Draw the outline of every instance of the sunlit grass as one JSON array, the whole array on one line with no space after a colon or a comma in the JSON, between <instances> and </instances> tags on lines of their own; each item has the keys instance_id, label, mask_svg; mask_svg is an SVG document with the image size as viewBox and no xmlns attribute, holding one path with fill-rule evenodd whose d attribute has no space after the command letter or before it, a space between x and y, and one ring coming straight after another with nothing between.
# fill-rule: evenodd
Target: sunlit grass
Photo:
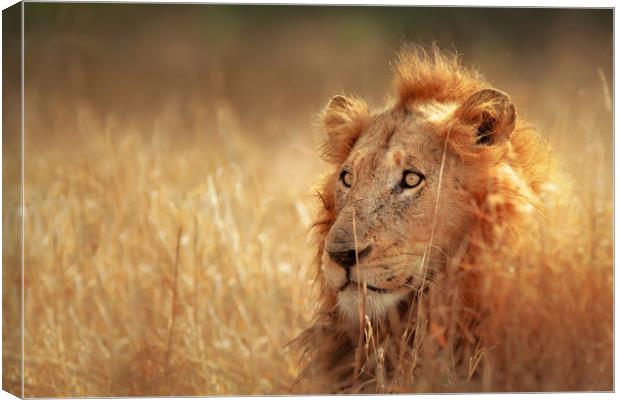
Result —
<instances>
[{"instance_id":1,"label":"sunlit grass","mask_svg":"<svg viewBox=\"0 0 620 400\"><path fill-rule=\"evenodd\" d=\"M29 396L46 395L84 396L89 395L287 393L295 372L296 357L284 354L284 346L301 330L307 317L311 290L306 234L311 216L310 180L282 183L282 191L266 190L275 184L264 179L282 179L259 160L229 161L227 151L252 152L252 144L236 139L202 141L203 148L176 148L158 134L147 140L129 132L121 137L113 132L98 132L80 144L80 152L67 159L63 151L40 153L28 161L26 236L28 243L25 262L26 278L26 392ZM288 159L289 166L302 169L314 162ZM289 178L296 179L300 174L291 173Z\"/></svg>"}]
</instances>

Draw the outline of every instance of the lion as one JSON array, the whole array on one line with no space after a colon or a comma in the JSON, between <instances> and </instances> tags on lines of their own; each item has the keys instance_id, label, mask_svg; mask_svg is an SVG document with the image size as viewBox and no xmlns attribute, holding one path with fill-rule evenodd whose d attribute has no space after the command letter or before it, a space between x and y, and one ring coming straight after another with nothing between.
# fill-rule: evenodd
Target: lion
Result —
<instances>
[{"instance_id":1,"label":"lion","mask_svg":"<svg viewBox=\"0 0 620 400\"><path fill-rule=\"evenodd\" d=\"M531 221L544 219L544 190L560 174L553 153L541 136L520 117L510 97L486 82L477 71L462 66L458 56L433 48L409 47L399 52L394 67L396 96L381 110L373 111L359 98L335 95L321 114L327 138L321 154L334 168L319 189L320 207L314 228L316 232L319 297L313 323L294 342L301 350L303 367L297 382L310 379L313 391L339 393L406 390L402 378L416 368L416 353L423 344L421 334L431 332L445 348L445 335L432 331L437 327L425 315L424 302L438 276L449 270L453 289L441 295L458 302L461 311L453 324L461 334L450 344L452 351L468 344L457 363L471 358L481 336L475 326L485 313L476 298L479 288L479 274L475 267L486 252L506 246L518 246ZM447 275L442 275L445 290Z\"/></svg>"}]
</instances>

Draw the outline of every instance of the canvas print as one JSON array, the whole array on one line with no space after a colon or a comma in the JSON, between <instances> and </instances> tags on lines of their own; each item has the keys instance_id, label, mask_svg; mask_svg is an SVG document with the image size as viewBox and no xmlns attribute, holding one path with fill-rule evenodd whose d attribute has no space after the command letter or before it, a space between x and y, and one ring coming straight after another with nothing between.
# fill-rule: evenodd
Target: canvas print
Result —
<instances>
[{"instance_id":1,"label":"canvas print","mask_svg":"<svg viewBox=\"0 0 620 400\"><path fill-rule=\"evenodd\" d=\"M296 395L324 394L613 391L613 9L601 9L78 3L17 3L3 12L3 390L21 397Z\"/></svg>"}]
</instances>

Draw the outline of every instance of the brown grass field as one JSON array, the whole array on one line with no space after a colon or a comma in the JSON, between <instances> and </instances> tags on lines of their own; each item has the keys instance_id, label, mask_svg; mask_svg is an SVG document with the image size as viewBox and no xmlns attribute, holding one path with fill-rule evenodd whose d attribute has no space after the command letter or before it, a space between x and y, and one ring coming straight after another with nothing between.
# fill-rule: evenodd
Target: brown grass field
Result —
<instances>
[{"instance_id":1,"label":"brown grass field","mask_svg":"<svg viewBox=\"0 0 620 400\"><path fill-rule=\"evenodd\" d=\"M250 8L179 6L171 12L156 6L88 5L28 5L26 23L25 166L25 396L230 395L291 393L299 356L284 347L308 325L314 309L314 252L309 231L317 207L314 187L331 167L317 157L323 136L315 117L333 93L356 93L377 107L392 93L389 63L403 41L431 42L457 48L465 63L479 68L492 83L512 96L517 107L551 143L575 184L580 213L553 209L554 218L572 221L568 230L546 228L545 243L533 242L526 253L490 255L484 268L489 276L484 296L493 312L487 329L497 340L496 347L483 349L470 362L471 376L455 374L446 351L420 350L421 368L411 378L409 392L613 390L612 97L611 11L506 11L411 10L399 17L397 11L325 9ZM17 326L19 319L19 237L4 235L4 326ZM3 330L3 387L19 393L20 331ZM3 226L18 222L18 194L4 192ZM4 155L4 182L18 182L17 154ZM447 340L452 331L432 328L423 341ZM469 26L479 20L492 21L474 32ZM296 390L312 394L312 384Z\"/></svg>"}]
</instances>

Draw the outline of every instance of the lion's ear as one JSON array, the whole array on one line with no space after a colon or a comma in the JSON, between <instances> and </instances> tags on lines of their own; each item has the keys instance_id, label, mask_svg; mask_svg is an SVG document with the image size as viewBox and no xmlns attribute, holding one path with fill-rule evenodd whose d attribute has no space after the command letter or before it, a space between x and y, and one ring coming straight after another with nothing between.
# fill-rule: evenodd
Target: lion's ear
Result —
<instances>
[{"instance_id":1,"label":"lion's ear","mask_svg":"<svg viewBox=\"0 0 620 400\"><path fill-rule=\"evenodd\" d=\"M330 99L325 109L323 116L323 122L328 138L327 142L324 149L324 156L326 160L335 163L339 163L344 161L366 125L369 117L368 107L362 100L336 95Z\"/></svg>"},{"instance_id":2,"label":"lion's ear","mask_svg":"<svg viewBox=\"0 0 620 400\"><path fill-rule=\"evenodd\" d=\"M456 111L457 117L464 123L475 126L476 130L476 139L475 143L478 145L494 145L504 143L508 141L515 127L516 114L515 109L508 95L496 89L485 89L472 94Z\"/></svg>"}]
</instances>

